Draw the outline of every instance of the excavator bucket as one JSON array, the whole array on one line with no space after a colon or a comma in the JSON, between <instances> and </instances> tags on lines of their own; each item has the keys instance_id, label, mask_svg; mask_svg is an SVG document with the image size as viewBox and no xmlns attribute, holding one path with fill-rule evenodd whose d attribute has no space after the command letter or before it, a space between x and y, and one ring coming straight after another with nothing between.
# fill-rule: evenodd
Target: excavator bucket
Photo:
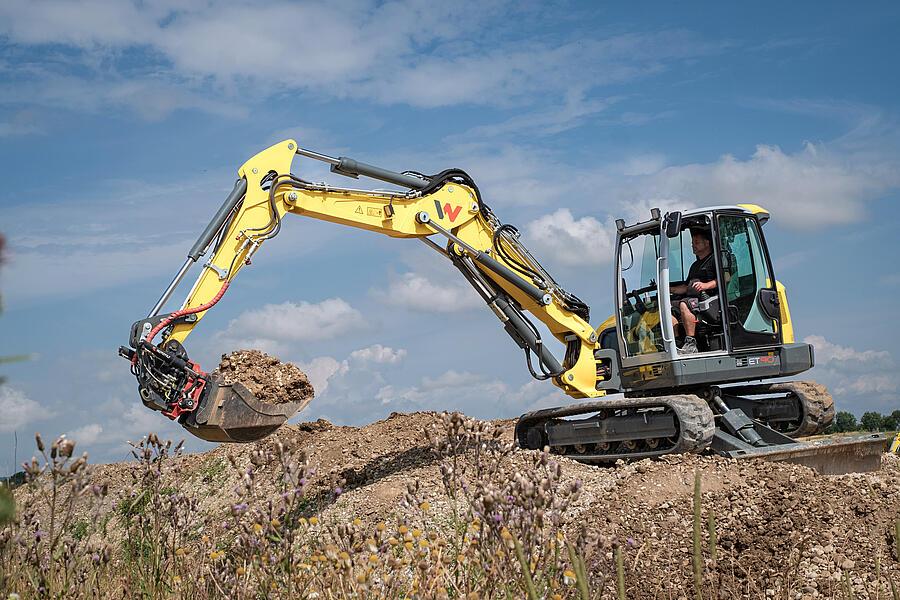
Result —
<instances>
[{"instance_id":1,"label":"excavator bucket","mask_svg":"<svg viewBox=\"0 0 900 600\"><path fill-rule=\"evenodd\" d=\"M182 422L183 427L192 434L202 439L213 442L251 442L259 440L274 432L291 417L308 405L312 397L300 401L277 404L270 404L261 401L241 383L228 384L213 380L210 385L209 390L199 407Z\"/></svg>"}]
</instances>

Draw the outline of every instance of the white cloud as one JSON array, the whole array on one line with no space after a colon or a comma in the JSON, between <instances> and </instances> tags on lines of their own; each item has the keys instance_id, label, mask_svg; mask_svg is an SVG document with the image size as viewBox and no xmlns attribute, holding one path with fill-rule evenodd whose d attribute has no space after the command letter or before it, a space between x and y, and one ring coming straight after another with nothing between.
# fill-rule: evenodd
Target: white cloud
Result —
<instances>
[{"instance_id":1,"label":"white cloud","mask_svg":"<svg viewBox=\"0 0 900 600\"><path fill-rule=\"evenodd\" d=\"M408 352L404 349L394 349L380 344L376 344L365 348L353 351L350 355L350 361L370 362L380 364L396 364L402 361Z\"/></svg>"},{"instance_id":2,"label":"white cloud","mask_svg":"<svg viewBox=\"0 0 900 600\"><path fill-rule=\"evenodd\" d=\"M456 283L444 284L438 284L417 273L409 272L391 280L386 290L373 290L373 295L380 301L388 305L408 308L416 311L444 313L458 312L472 309L483 304L479 295L470 287Z\"/></svg>"},{"instance_id":3,"label":"white cloud","mask_svg":"<svg viewBox=\"0 0 900 600\"><path fill-rule=\"evenodd\" d=\"M86 445L93 444L100 440L103 428L99 423L93 423L71 431L67 436L68 438L73 440L82 445Z\"/></svg>"},{"instance_id":4,"label":"white cloud","mask_svg":"<svg viewBox=\"0 0 900 600\"><path fill-rule=\"evenodd\" d=\"M559 263L570 266L595 265L607 264L612 261L615 236L614 225L602 223L589 215L576 220L569 208L561 208L554 212L540 217L527 225L528 241L533 243L535 250L546 253Z\"/></svg>"},{"instance_id":5,"label":"white cloud","mask_svg":"<svg viewBox=\"0 0 900 600\"><path fill-rule=\"evenodd\" d=\"M385 4L367 0L340 0L326 5L276 1L253 7L225 1L144 3L109 0L62 1L58 0L9 0L0 5L0 34L22 47L50 45L67 49L70 55L55 68L63 73L76 71L68 63L75 62L90 73L86 80L116 79L116 66L128 73L124 50L139 49L151 57L154 75L162 83L183 88L186 98L177 93L159 97L163 104L216 109L193 100L196 90L205 90L208 98L231 96L250 100L286 90L305 90L336 97L364 98L387 104L405 103L426 108L456 104L505 105L516 102L531 103L541 94L559 96L561 91L623 82L659 73L674 62L718 52L724 45L701 42L682 30L635 33L554 43L519 34L507 18L510 3L467 1L438 4L424 0L399 0ZM519 25L529 18L537 25L543 22L542 7L516 8ZM173 107L152 108L139 93L123 99L154 116ZM101 87L88 101L103 105L111 100ZM483 36L493 35L494 47L486 51ZM46 79L39 72L32 80Z\"/></svg>"},{"instance_id":6,"label":"white cloud","mask_svg":"<svg viewBox=\"0 0 900 600\"><path fill-rule=\"evenodd\" d=\"M881 394L895 392L900 388L900 381L896 375L882 374L869 374L851 379L836 389L837 393L854 393L861 394L870 393Z\"/></svg>"},{"instance_id":7,"label":"white cloud","mask_svg":"<svg viewBox=\"0 0 900 600\"><path fill-rule=\"evenodd\" d=\"M19 389L5 385L0 385L0 414L2 418L0 422L0 431L5 432L15 431L31 423L49 418L54 414L42 406Z\"/></svg>"},{"instance_id":8,"label":"white cloud","mask_svg":"<svg viewBox=\"0 0 900 600\"><path fill-rule=\"evenodd\" d=\"M283 352L291 343L332 339L354 330L366 327L366 322L362 314L341 298L330 298L314 304L304 301L299 303L289 302L278 304L268 304L259 308L248 310L229 322L227 329L217 334L217 338L237 347L258 348L267 344L269 349Z\"/></svg>"},{"instance_id":9,"label":"white cloud","mask_svg":"<svg viewBox=\"0 0 900 600\"><path fill-rule=\"evenodd\" d=\"M349 366L347 361L338 361L331 357L324 356L315 358L307 362L298 362L297 365L308 377L314 388L317 399L322 396L328 388L329 380L333 377L346 374L349 370Z\"/></svg>"},{"instance_id":10,"label":"white cloud","mask_svg":"<svg viewBox=\"0 0 900 600\"><path fill-rule=\"evenodd\" d=\"M394 411L443 410L460 410L470 415L482 418L514 417L534 409L569 404L571 400L549 382L531 380L517 388L505 382L481 374L450 369L435 377L423 377L418 385L408 386L385 385L376 391L375 398L382 405Z\"/></svg>"},{"instance_id":11,"label":"white cloud","mask_svg":"<svg viewBox=\"0 0 900 600\"><path fill-rule=\"evenodd\" d=\"M803 341L814 346L817 363L809 377L827 386L835 399L837 410L847 410L858 415L867 410L875 410L888 413L900 407L900 375L897 371L894 358L890 352L882 350L860 350L834 343L819 334L805 337Z\"/></svg>"},{"instance_id":12,"label":"white cloud","mask_svg":"<svg viewBox=\"0 0 900 600\"><path fill-rule=\"evenodd\" d=\"M658 171L636 186L639 196L687 200L703 205L750 203L760 204L772 211L774 220L790 228L807 230L859 221L866 215L866 203L900 184L896 163L889 157L882 157L880 162L857 160L852 153L840 154L821 144L808 143L797 153L786 153L776 146L758 145L753 155L744 161L727 154L714 163L671 166Z\"/></svg>"},{"instance_id":13,"label":"white cloud","mask_svg":"<svg viewBox=\"0 0 900 600\"><path fill-rule=\"evenodd\" d=\"M606 110L621 98L588 99L585 89L577 87L566 90L561 106L554 106L548 109L517 115L500 123L478 126L451 138L456 140L492 137L507 137L512 134L520 135L541 136L557 134L580 126L600 113Z\"/></svg>"},{"instance_id":14,"label":"white cloud","mask_svg":"<svg viewBox=\"0 0 900 600\"><path fill-rule=\"evenodd\" d=\"M804 338L804 342L812 345L815 349L816 363L822 365L831 364L835 366L846 368L847 363L851 362L865 365L870 368L884 368L889 366L892 362L891 354L887 351L866 350L860 351L853 348L836 344L819 335L812 335Z\"/></svg>"}]
</instances>

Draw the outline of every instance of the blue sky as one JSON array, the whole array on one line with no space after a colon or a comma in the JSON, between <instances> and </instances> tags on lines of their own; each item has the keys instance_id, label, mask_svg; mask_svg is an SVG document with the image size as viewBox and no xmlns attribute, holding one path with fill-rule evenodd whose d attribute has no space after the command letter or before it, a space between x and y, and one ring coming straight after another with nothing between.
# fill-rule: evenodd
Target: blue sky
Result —
<instances>
[{"instance_id":1,"label":"blue sky","mask_svg":"<svg viewBox=\"0 0 900 600\"><path fill-rule=\"evenodd\" d=\"M715 3L700 5L555 2L390 2L266 3L7 0L0 7L0 152L5 182L0 194L0 229L9 239L10 260L0 270L0 355L30 353L34 360L2 368L10 383L0 388L0 473L12 468L14 431L19 437L18 460L30 456L32 432L74 435L97 461L124 458L127 441L152 430L180 440L182 430L141 406L126 363L115 355L133 321L145 315L232 184L238 166L265 146L291 136L305 147L399 170L434 172L454 165L470 171L500 218L521 228L526 242L564 285L590 303L595 324L611 311L612 221L644 216L652 205L665 208L755 202L772 210L766 231L778 278L787 286L798 338L814 342L820 364L808 376L830 386L841 410L889 410L900 408L896 311L900 173L900 88L896 67L900 4L868 2L863 9L843 3ZM358 425L397 411L459 409L479 417L512 417L531 408L567 402L550 383L531 381L519 352L459 276L423 245L294 217L262 251L186 344L194 358L211 368L223 352L252 344L302 365L321 394L302 416ZM292 170L305 178L346 183L309 160L297 159Z\"/></svg>"}]
</instances>

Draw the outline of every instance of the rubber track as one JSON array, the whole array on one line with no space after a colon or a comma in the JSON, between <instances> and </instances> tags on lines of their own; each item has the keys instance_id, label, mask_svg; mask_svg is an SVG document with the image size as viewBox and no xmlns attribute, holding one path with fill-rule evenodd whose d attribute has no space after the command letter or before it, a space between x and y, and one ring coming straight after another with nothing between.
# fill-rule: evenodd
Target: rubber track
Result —
<instances>
[{"instance_id":1,"label":"rubber track","mask_svg":"<svg viewBox=\"0 0 900 600\"><path fill-rule=\"evenodd\" d=\"M641 398L630 398L615 400L603 400L576 404L536 411L522 415L516 423L516 438L520 448L526 448L525 437L527 429L542 422L569 416L590 415L603 410L615 410L633 408L653 408L661 406L669 406L677 416L680 437L674 447L662 451L614 454L590 455L566 454L570 458L589 463L612 462L620 459L631 460L652 456L681 453L699 452L710 446L715 430L713 413L706 401L694 395L672 395Z\"/></svg>"},{"instance_id":2,"label":"rubber track","mask_svg":"<svg viewBox=\"0 0 900 600\"><path fill-rule=\"evenodd\" d=\"M793 438L811 436L821 433L830 426L835 416L834 402L832 397L825 386L812 381L793 381L760 385L761 393L792 393L799 398L803 411L803 420L797 428L783 433Z\"/></svg>"}]
</instances>

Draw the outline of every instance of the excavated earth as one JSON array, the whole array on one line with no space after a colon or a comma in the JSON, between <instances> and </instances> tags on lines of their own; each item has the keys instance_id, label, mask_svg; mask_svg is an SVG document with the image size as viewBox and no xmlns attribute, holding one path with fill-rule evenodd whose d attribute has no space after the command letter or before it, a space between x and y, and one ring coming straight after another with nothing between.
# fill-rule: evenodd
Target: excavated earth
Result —
<instances>
[{"instance_id":1,"label":"excavated earth","mask_svg":"<svg viewBox=\"0 0 900 600\"><path fill-rule=\"evenodd\" d=\"M282 361L258 350L239 350L223 356L217 369L213 372L213 376L219 376L228 384L239 382L246 386L259 400L271 404L280 404L299 401L307 404L314 396L314 390L305 373L291 363Z\"/></svg>"},{"instance_id":2,"label":"excavated earth","mask_svg":"<svg viewBox=\"0 0 900 600\"><path fill-rule=\"evenodd\" d=\"M718 597L793 598L871 597L877 571L882 578L881 598L889 598L888 575L900 586L900 557L891 533L900 515L900 456L885 455L879 472L825 477L804 466L751 460L734 461L715 456L683 455L606 467L588 466L560 456L564 481L581 480L584 491L566 514L566 529L573 535L584 526L607 540L624 543L628 597L686 598L692 595L693 490L695 471L701 475L704 539L710 514L715 518L719 557L714 564L707 556L705 570L713 575ZM316 512L324 522L346 522L357 517L368 525L408 515L402 501L408 483L418 480L436 523L449 522L449 504L443 491L437 460L423 434L440 416L436 413L391 414L388 418L359 428L334 425L323 420L286 426L258 444L222 445L208 453L180 457L171 468L180 470L185 486L201 498L197 510L214 519L224 519L237 497L231 492L257 452L279 443L306 451L316 471L307 488L310 512ZM284 398L282 385L293 385L291 394L304 394L309 384L258 353L243 353L244 358L226 357L220 369L225 374L256 372L254 393ZM109 484L111 508L124 489L129 467L127 463L95 466L95 478ZM259 469L259 487L274 498L278 493L276 469ZM607 545L594 567L607 573L603 588L612 590L612 549ZM510 458L521 468L530 468L533 451L516 450ZM512 441L513 421L496 421L507 440ZM856 593L848 596L847 585Z\"/></svg>"}]
</instances>

